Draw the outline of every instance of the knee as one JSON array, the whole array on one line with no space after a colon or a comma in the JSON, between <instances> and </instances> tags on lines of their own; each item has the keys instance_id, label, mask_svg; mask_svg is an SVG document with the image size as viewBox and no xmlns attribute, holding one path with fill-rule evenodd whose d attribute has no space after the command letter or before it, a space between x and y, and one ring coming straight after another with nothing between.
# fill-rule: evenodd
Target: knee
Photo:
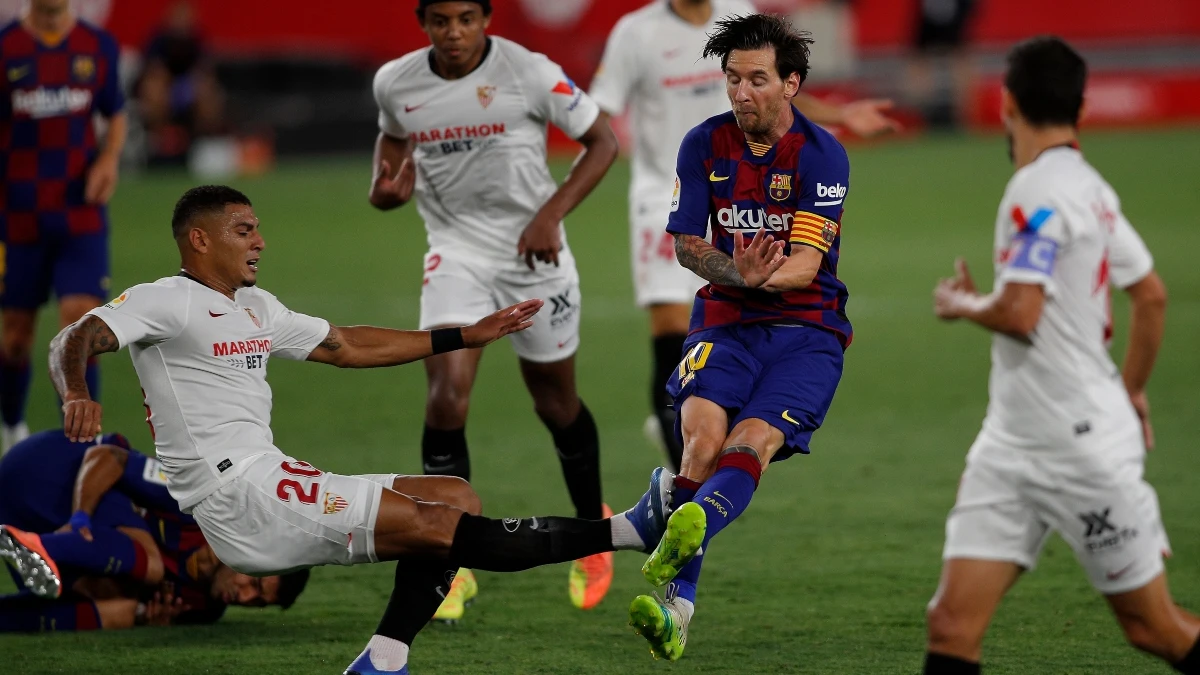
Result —
<instances>
[{"instance_id":1,"label":"knee","mask_svg":"<svg viewBox=\"0 0 1200 675\"><path fill-rule=\"evenodd\" d=\"M13 361L23 361L29 359L31 353L33 340L33 331L26 326L5 326L0 337L0 345L6 358Z\"/></svg>"},{"instance_id":2,"label":"knee","mask_svg":"<svg viewBox=\"0 0 1200 675\"><path fill-rule=\"evenodd\" d=\"M440 428L459 428L465 426L468 414L470 395L470 387L462 383L451 380L439 381L435 380L430 382L427 406L427 420Z\"/></svg>"},{"instance_id":3,"label":"knee","mask_svg":"<svg viewBox=\"0 0 1200 675\"><path fill-rule=\"evenodd\" d=\"M440 491L443 501L472 515L480 515L482 510L481 500L468 481L461 478L448 476L442 479L444 486Z\"/></svg>"},{"instance_id":4,"label":"knee","mask_svg":"<svg viewBox=\"0 0 1200 675\"><path fill-rule=\"evenodd\" d=\"M556 429L563 429L571 425L579 415L580 409L580 399L576 396L568 396L555 394L549 395L543 393L534 396L534 406L536 414L547 424L552 426Z\"/></svg>"},{"instance_id":5,"label":"knee","mask_svg":"<svg viewBox=\"0 0 1200 675\"><path fill-rule=\"evenodd\" d=\"M1127 642L1139 650L1162 658L1173 664L1184 658L1195 642L1195 638L1182 626L1175 624L1155 626L1136 617L1118 617Z\"/></svg>"},{"instance_id":6,"label":"knee","mask_svg":"<svg viewBox=\"0 0 1200 675\"><path fill-rule=\"evenodd\" d=\"M927 605L926 618L929 646L952 647L954 653L973 651L978 643L981 642L982 635L972 627L970 617L950 606L939 598L935 598Z\"/></svg>"}]
</instances>

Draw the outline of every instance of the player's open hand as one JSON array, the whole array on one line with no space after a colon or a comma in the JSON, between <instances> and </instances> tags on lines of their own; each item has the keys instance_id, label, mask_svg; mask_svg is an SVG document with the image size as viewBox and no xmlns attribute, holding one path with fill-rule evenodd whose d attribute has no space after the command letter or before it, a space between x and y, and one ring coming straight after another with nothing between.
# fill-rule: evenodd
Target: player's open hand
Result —
<instances>
[{"instance_id":1,"label":"player's open hand","mask_svg":"<svg viewBox=\"0 0 1200 675\"><path fill-rule=\"evenodd\" d=\"M1150 406L1147 395L1144 390L1139 392L1131 392L1130 397L1133 407L1142 425L1143 437L1146 450L1149 451L1153 450L1155 446L1155 438L1150 419Z\"/></svg>"},{"instance_id":2,"label":"player's open hand","mask_svg":"<svg viewBox=\"0 0 1200 675\"><path fill-rule=\"evenodd\" d=\"M883 111L893 108L893 101L886 99L866 99L846 104L842 109L842 124L855 135L866 138L884 133L899 132L902 127L897 121L888 117Z\"/></svg>"},{"instance_id":3,"label":"player's open hand","mask_svg":"<svg viewBox=\"0 0 1200 675\"><path fill-rule=\"evenodd\" d=\"M102 205L107 203L115 191L118 178L118 157L104 153L98 156L87 171L84 194L85 201L89 204Z\"/></svg>"},{"instance_id":4,"label":"player's open hand","mask_svg":"<svg viewBox=\"0 0 1200 675\"><path fill-rule=\"evenodd\" d=\"M73 442L92 442L101 434L102 407L99 403L87 398L67 400L62 406L64 429L65 436Z\"/></svg>"},{"instance_id":5,"label":"player's open hand","mask_svg":"<svg viewBox=\"0 0 1200 675\"><path fill-rule=\"evenodd\" d=\"M544 214L539 212L521 234L518 244L518 254L524 256L526 264L531 270L535 269L534 259L541 262L547 262L559 266L559 254L562 247L559 219Z\"/></svg>"},{"instance_id":6,"label":"player's open hand","mask_svg":"<svg viewBox=\"0 0 1200 675\"><path fill-rule=\"evenodd\" d=\"M783 253L784 241L775 241L773 236L766 234L765 229L759 229L747 245L740 230L734 232L734 249L733 258L735 266L749 288L759 288L783 265L787 258Z\"/></svg>"},{"instance_id":7,"label":"player's open hand","mask_svg":"<svg viewBox=\"0 0 1200 675\"><path fill-rule=\"evenodd\" d=\"M182 598L175 595L174 586L171 582L164 582L155 593L152 599L145 604L145 612L139 617L141 625L152 626L170 626L175 618L191 609L189 605L185 604Z\"/></svg>"},{"instance_id":8,"label":"player's open hand","mask_svg":"<svg viewBox=\"0 0 1200 675\"><path fill-rule=\"evenodd\" d=\"M540 310L544 303L541 299L534 299L525 301L501 310L483 319L474 325L463 327L462 331L464 346L468 348L480 348L507 335L527 329L532 325L532 318Z\"/></svg>"},{"instance_id":9,"label":"player's open hand","mask_svg":"<svg viewBox=\"0 0 1200 675\"><path fill-rule=\"evenodd\" d=\"M416 175L415 165L411 157L406 157L393 175L392 168L387 160L382 160L372 186L372 200L382 197L381 201L390 203L403 204L410 200L414 191Z\"/></svg>"}]
</instances>

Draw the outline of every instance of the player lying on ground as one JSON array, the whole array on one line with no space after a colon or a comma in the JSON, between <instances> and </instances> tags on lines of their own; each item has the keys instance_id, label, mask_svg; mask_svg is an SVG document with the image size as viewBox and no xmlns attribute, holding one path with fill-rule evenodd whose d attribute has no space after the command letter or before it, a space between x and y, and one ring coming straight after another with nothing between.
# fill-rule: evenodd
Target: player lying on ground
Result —
<instances>
[{"instance_id":1,"label":"player lying on ground","mask_svg":"<svg viewBox=\"0 0 1200 675\"><path fill-rule=\"evenodd\" d=\"M307 582L307 570L259 579L240 574L219 562L191 517L183 514L169 494L158 461L130 449L123 436L109 433L96 445L69 441L60 429L36 433L15 446L0 462L0 556L6 560L21 593L0 598L0 631L79 630L124 628L140 624L210 623L222 617L227 604L247 606L280 605L286 609L293 603ZM156 600L155 594L164 584L171 589ZM36 552L41 562L30 563L29 552ZM48 577L38 573L48 567L54 574Z\"/></svg>"},{"instance_id":2,"label":"player lying on ground","mask_svg":"<svg viewBox=\"0 0 1200 675\"><path fill-rule=\"evenodd\" d=\"M1163 337L1166 293L1147 248L1122 212L1116 192L1080 154L1077 134L1086 81L1086 63L1059 38L1042 36L1016 46L1009 54L1001 106L1016 170L1002 198L995 227L995 284L992 293L980 295L962 260L955 276L936 285L934 310L941 319L967 319L993 332L989 404L983 428L970 450L954 508L948 516L941 583L928 608L928 641L925 674L979 674L982 639L997 605L1024 571L1032 569L1049 534L1056 530L1073 549L1093 586L1104 595L1130 643L1188 673L1200 673L1200 620L1178 607L1169 594L1162 558L1169 549L1154 489L1142 478L1146 451L1153 446L1146 387ZM1110 287L1125 289L1132 302L1130 337L1123 370L1119 371L1107 351L1111 332Z\"/></svg>"},{"instance_id":3,"label":"player lying on ground","mask_svg":"<svg viewBox=\"0 0 1200 675\"><path fill-rule=\"evenodd\" d=\"M562 221L599 183L619 152L618 140L593 101L566 76L560 66L508 39L486 35L493 8L488 0L417 0L417 16L431 44L383 65L374 79L374 93L380 111L370 203L383 211L402 206L413 199L427 230L429 246L421 292L420 327L427 330L473 323L507 305L532 297L552 303L552 310L533 317L530 328L510 337L534 410L550 433L577 517L598 520L608 511L602 500L599 437L594 419L577 391L575 363L582 308L579 277ZM465 427L482 349L468 348L431 356L425 363L428 386L422 453L424 473L470 479L470 463ZM613 574L611 553L577 560L569 570L568 589L572 603L583 610L596 606L608 592ZM547 125L552 124L584 147L561 186L555 183L546 161ZM462 616L463 573L437 614L452 620Z\"/></svg>"},{"instance_id":4,"label":"player lying on ground","mask_svg":"<svg viewBox=\"0 0 1200 675\"><path fill-rule=\"evenodd\" d=\"M87 358L128 346L142 387L157 450L171 495L193 516L219 559L239 572L262 577L316 566L397 560L394 591L374 637L346 673L406 672L409 644L434 613L460 566L495 571L516 571L618 549L649 550L666 525L644 504L605 521L549 517L501 520L481 517L479 500L466 481L456 477L348 476L327 473L290 457L273 445L270 425L271 391L265 375L271 356L320 362L347 368L394 366L459 348L477 348L527 327L543 302L534 299L497 312L470 326L429 331L406 331L368 326L341 327L289 310L272 295L255 287L264 241L248 197L226 186L204 186L187 191L175 206L171 227L181 256L181 274L134 287L61 332L50 344L52 380L64 403L65 434L73 440L89 440L100 432L102 407L90 399L83 375Z\"/></svg>"},{"instance_id":5,"label":"player lying on ground","mask_svg":"<svg viewBox=\"0 0 1200 675\"><path fill-rule=\"evenodd\" d=\"M682 656L688 624L693 613L702 555L684 565L671 553L680 546L691 548L701 536L705 553L711 539L746 509L769 462L808 452L811 435L819 428L832 401L842 370L843 354L853 335L845 311L847 288L837 277L843 204L849 184L849 161L836 138L795 111L791 103L808 73L808 38L779 16L755 15L722 20L711 34L703 55L720 58L733 111L712 118L690 131L679 150L675 199L667 228L674 236L679 262L711 282L697 293L684 358L669 382L684 448L680 475L674 479L671 504L676 507L667 532L642 571L657 586L673 580L665 601L642 595L631 604L631 619L656 655L674 660ZM652 478L652 485L669 480L660 468ZM711 223L712 242L704 240Z\"/></svg>"},{"instance_id":6,"label":"player lying on ground","mask_svg":"<svg viewBox=\"0 0 1200 675\"><path fill-rule=\"evenodd\" d=\"M697 58L718 21L732 16L754 14L753 5L747 0L658 0L621 17L613 29L589 92L605 115L619 115L627 110L633 138L628 212L636 305L648 310L652 343L650 398L653 413L644 427L647 437L666 448L674 472L679 470L683 449L675 431L676 416L665 387L680 360L688 331L693 296L707 282L677 262L672 234L662 228L669 217L676 158L685 133L705 120L729 109L723 69L718 58ZM884 113L892 104L885 100L861 100L842 105L828 104L801 91L791 101L809 121L824 125L839 125L860 136L870 136L898 129L898 124Z\"/></svg>"}]
</instances>

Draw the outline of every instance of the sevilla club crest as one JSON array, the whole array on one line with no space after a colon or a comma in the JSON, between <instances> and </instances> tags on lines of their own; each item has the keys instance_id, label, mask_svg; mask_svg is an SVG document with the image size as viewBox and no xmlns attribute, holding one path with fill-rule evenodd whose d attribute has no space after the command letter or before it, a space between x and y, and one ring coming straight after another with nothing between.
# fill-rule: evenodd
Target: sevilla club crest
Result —
<instances>
[{"instance_id":1,"label":"sevilla club crest","mask_svg":"<svg viewBox=\"0 0 1200 675\"><path fill-rule=\"evenodd\" d=\"M477 97L482 107L486 109L494 99L496 88L495 86L487 85L477 87Z\"/></svg>"},{"instance_id":2,"label":"sevilla club crest","mask_svg":"<svg viewBox=\"0 0 1200 675\"><path fill-rule=\"evenodd\" d=\"M262 328L262 325L259 319L256 315L249 307L245 308L244 309L257 328Z\"/></svg>"},{"instance_id":3,"label":"sevilla club crest","mask_svg":"<svg viewBox=\"0 0 1200 675\"><path fill-rule=\"evenodd\" d=\"M783 201L789 197L792 189L791 180L791 175L785 174L772 174L769 190L770 196L777 201Z\"/></svg>"}]
</instances>

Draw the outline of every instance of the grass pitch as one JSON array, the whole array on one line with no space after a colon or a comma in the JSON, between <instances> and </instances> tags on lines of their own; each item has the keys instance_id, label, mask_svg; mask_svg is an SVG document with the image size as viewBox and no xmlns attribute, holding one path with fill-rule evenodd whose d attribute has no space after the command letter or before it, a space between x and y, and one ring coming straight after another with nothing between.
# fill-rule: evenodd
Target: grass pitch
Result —
<instances>
[{"instance_id":1,"label":"grass pitch","mask_svg":"<svg viewBox=\"0 0 1200 675\"><path fill-rule=\"evenodd\" d=\"M851 148L852 189L847 202L841 276L849 285L856 336L832 411L812 453L772 467L747 514L720 536L708 557L686 655L678 664L652 663L645 643L626 626L628 601L648 588L638 571L643 556L620 552L611 594L594 612L578 612L568 602L566 565L510 575L480 573L481 597L458 627L431 626L416 641L410 667L419 674L540 673L919 673L923 650L923 610L937 583L944 524L966 453L985 411L989 337L976 327L938 323L931 315L931 287L961 253L986 284L996 206L1011 171L1001 138L944 137ZM1166 132L1086 135L1086 154L1122 195L1125 211L1146 238L1171 293L1166 343L1150 389L1160 448L1149 456L1147 476L1158 489L1176 556L1167 564L1176 598L1200 610L1200 514L1195 375L1200 371L1200 280L1194 259L1200 248L1200 132ZM369 323L411 328L417 321L424 233L414 208L382 215L367 206L368 158L286 164L268 177L235 181L254 200L267 242L260 282L291 307L344 324ZM217 626L139 630L125 632L0 637L7 673L340 673L365 644L384 606L392 583L392 565L317 569L307 592L291 611L232 609ZM583 343L578 359L580 388L601 429L606 501L623 510L644 490L649 471L662 460L640 434L647 411L648 340L645 317L632 304L625 194L629 169L622 162L567 223L584 284ZM337 473L418 472L425 380L421 366L354 372L276 360L272 365L276 442L283 450ZM1167 673L1167 668L1125 646L1118 628L1063 544L1056 540L1001 607L984 646L989 673ZM477 488L493 516L571 513L549 435L535 418L507 343L489 348L474 395L468 432ZM112 206L114 290L177 272L168 226L171 204L192 181L180 173L126 178ZM104 358L106 429L123 431L141 448L151 447L136 379L126 354ZM56 328L50 312L43 317L29 417L34 429L59 424L44 367L46 342ZM1122 353L1127 304L1117 298L1117 355Z\"/></svg>"}]
</instances>

